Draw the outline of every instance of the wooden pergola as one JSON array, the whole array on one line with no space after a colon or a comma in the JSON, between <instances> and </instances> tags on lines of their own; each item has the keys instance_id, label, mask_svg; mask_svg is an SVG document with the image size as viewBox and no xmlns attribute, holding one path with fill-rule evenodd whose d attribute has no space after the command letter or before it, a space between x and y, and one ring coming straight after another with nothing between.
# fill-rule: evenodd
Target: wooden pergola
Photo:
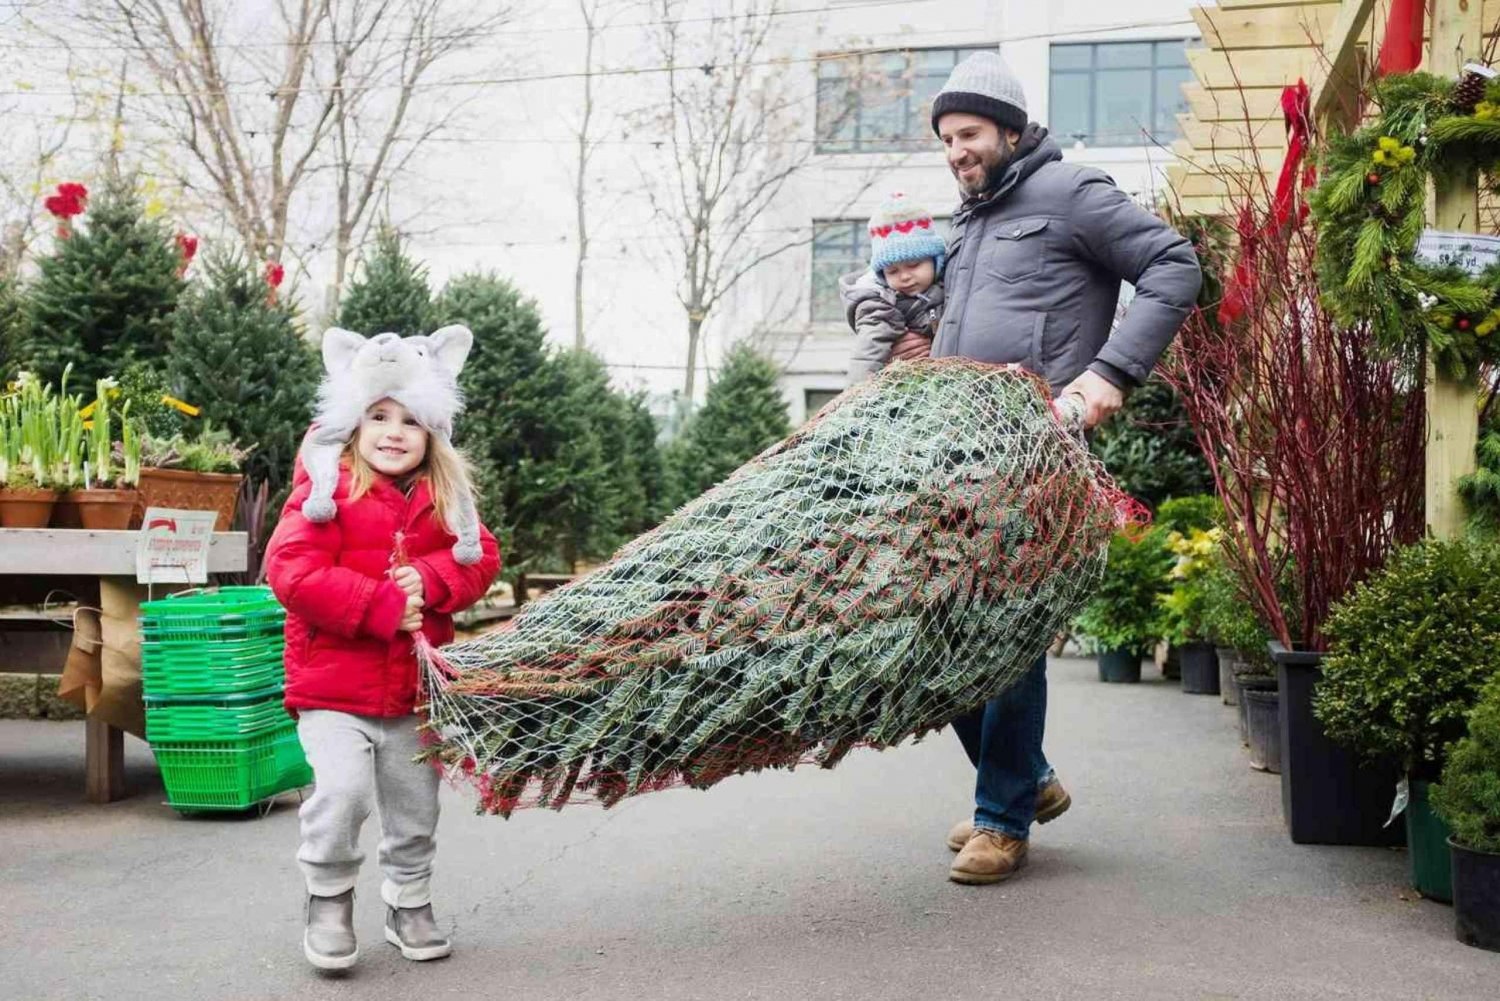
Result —
<instances>
[{"instance_id":1,"label":"wooden pergola","mask_svg":"<svg viewBox=\"0 0 1500 1001\"><path fill-rule=\"evenodd\" d=\"M1188 54L1197 81L1183 86L1191 111L1178 116L1183 136L1172 148L1180 163L1167 171L1174 198L1185 211L1207 215L1227 215L1234 195L1262 184L1273 187L1288 145L1279 95L1300 79L1309 85L1313 117L1321 129L1357 124L1360 86L1369 79L1389 18L1390 0L1221 0L1192 10L1206 45ZM1463 513L1454 482L1474 469L1477 432L1477 385L1442 379L1429 369L1426 389L1428 416L1426 511L1430 533L1448 539L1462 532ZM1500 0L1429 0L1422 70L1456 78L1464 63L1479 61L1485 37L1500 30ZM1435 179L1429 218L1436 229L1475 232L1480 229L1481 206L1475 173L1461 171ZM1494 206L1486 204L1484 219L1495 219Z\"/></svg>"}]
</instances>

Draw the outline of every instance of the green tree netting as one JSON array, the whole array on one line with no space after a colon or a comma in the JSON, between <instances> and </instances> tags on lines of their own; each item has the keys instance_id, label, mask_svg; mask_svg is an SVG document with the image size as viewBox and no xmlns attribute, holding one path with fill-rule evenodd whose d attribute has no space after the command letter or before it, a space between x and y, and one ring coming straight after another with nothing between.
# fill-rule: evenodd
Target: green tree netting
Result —
<instances>
[{"instance_id":1,"label":"green tree netting","mask_svg":"<svg viewBox=\"0 0 1500 1001\"><path fill-rule=\"evenodd\" d=\"M479 810L506 815L519 806L555 807L586 797L610 805L624 797L681 784L703 788L736 773L811 762L830 768L856 746L884 748L935 729L1014 684L1085 601L1103 570L1109 539L1131 508L1078 437L1056 418L1045 385L1014 368L945 359L893 365L877 379L845 392L801 429L755 458L583 578L526 606L506 629L435 651L421 648L429 712L426 757L479 790Z\"/></svg>"}]
</instances>

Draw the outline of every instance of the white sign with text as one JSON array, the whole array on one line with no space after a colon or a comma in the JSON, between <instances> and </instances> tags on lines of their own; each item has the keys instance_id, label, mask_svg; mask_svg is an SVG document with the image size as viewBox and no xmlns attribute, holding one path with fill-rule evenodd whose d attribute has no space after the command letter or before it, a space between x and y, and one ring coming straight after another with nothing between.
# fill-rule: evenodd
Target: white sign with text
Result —
<instances>
[{"instance_id":1,"label":"white sign with text","mask_svg":"<svg viewBox=\"0 0 1500 1001\"><path fill-rule=\"evenodd\" d=\"M206 583L208 576L208 558L214 528L218 515L216 511L182 510L151 507L147 509L139 532L136 565L137 582L148 584L169 583Z\"/></svg>"},{"instance_id":2,"label":"white sign with text","mask_svg":"<svg viewBox=\"0 0 1500 1001\"><path fill-rule=\"evenodd\" d=\"M1500 261L1500 237L1482 235L1471 233L1425 229L1422 234L1416 250L1416 258L1418 262L1432 266L1454 265L1462 268L1472 275L1477 275L1490 265Z\"/></svg>"}]
</instances>

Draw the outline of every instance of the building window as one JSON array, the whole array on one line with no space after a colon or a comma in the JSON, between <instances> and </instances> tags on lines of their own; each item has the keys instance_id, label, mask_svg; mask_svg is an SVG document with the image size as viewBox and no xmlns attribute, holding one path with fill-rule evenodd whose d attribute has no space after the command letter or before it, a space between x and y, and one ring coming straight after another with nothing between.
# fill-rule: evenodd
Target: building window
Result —
<instances>
[{"instance_id":1,"label":"building window","mask_svg":"<svg viewBox=\"0 0 1500 1001\"><path fill-rule=\"evenodd\" d=\"M858 53L824 57L818 61L817 150L821 153L869 153L924 149L934 143L930 119L931 104L957 63L976 51L997 51L994 46Z\"/></svg>"},{"instance_id":2,"label":"building window","mask_svg":"<svg viewBox=\"0 0 1500 1001\"><path fill-rule=\"evenodd\" d=\"M1053 44L1050 51L1050 91L1049 124L1052 134L1064 142L1078 140L1095 147L1136 146L1170 142L1177 134L1176 113L1189 110L1179 85L1194 79L1185 54L1190 41L1175 40L1086 44Z\"/></svg>"},{"instance_id":3,"label":"building window","mask_svg":"<svg viewBox=\"0 0 1500 1001\"><path fill-rule=\"evenodd\" d=\"M814 416L827 404L843 392L839 389L804 389L805 419L809 420Z\"/></svg>"},{"instance_id":4,"label":"building window","mask_svg":"<svg viewBox=\"0 0 1500 1001\"><path fill-rule=\"evenodd\" d=\"M838 283L840 276L869 267L870 245L867 220L839 220L834 221L815 221L812 248L812 319L816 322L843 322L845 316L839 293Z\"/></svg>"},{"instance_id":5,"label":"building window","mask_svg":"<svg viewBox=\"0 0 1500 1001\"><path fill-rule=\"evenodd\" d=\"M841 276L854 272L866 270L869 266L871 251L867 219L854 220L815 220L812 247L812 283L811 288L812 318L814 322L846 322L845 311L840 297L838 283ZM946 241L951 219L935 216L934 224L937 231Z\"/></svg>"}]
</instances>

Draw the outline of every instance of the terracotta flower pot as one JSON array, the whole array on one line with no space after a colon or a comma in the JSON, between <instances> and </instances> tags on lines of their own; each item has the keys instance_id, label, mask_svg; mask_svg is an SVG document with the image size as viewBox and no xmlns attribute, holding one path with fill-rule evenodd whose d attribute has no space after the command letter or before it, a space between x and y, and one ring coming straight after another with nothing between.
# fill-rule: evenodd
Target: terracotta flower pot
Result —
<instances>
[{"instance_id":1,"label":"terracotta flower pot","mask_svg":"<svg viewBox=\"0 0 1500 1001\"><path fill-rule=\"evenodd\" d=\"M140 499L136 506L136 525L147 507L158 507L191 510L212 510L218 513L214 531L227 531L233 522L243 477L239 474L201 473L187 470L148 468L141 469L139 483Z\"/></svg>"},{"instance_id":2,"label":"terracotta flower pot","mask_svg":"<svg viewBox=\"0 0 1500 1001\"><path fill-rule=\"evenodd\" d=\"M77 506L82 529L94 530L123 530L129 528L139 499L139 491L132 489L106 489L71 490L60 502L71 502Z\"/></svg>"},{"instance_id":3,"label":"terracotta flower pot","mask_svg":"<svg viewBox=\"0 0 1500 1001\"><path fill-rule=\"evenodd\" d=\"M58 496L56 491L33 488L0 488L0 527L13 528L44 528L48 526L52 510Z\"/></svg>"}]
</instances>

